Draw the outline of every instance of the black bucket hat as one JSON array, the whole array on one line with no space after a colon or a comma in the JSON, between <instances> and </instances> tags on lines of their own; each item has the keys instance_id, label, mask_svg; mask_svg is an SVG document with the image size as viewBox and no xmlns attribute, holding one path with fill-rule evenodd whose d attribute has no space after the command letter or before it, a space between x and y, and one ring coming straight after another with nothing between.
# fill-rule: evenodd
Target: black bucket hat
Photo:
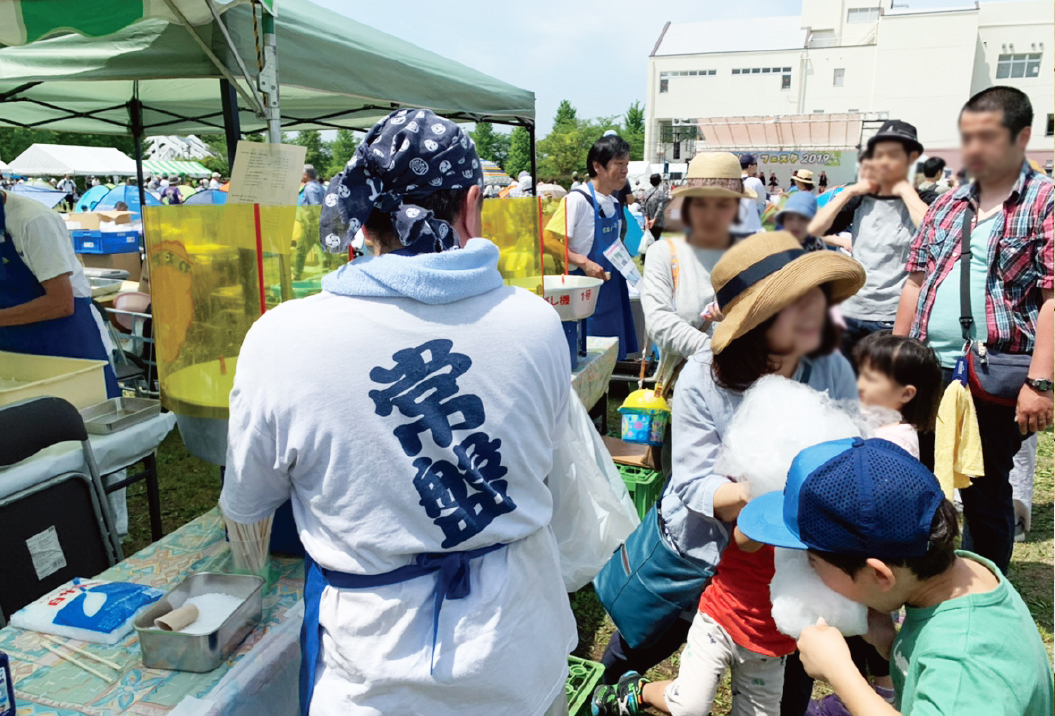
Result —
<instances>
[{"instance_id":1,"label":"black bucket hat","mask_svg":"<svg viewBox=\"0 0 1055 716\"><path fill-rule=\"evenodd\" d=\"M888 120L883 123L878 133L870 138L867 143L867 152L871 157L875 144L881 141L900 141L909 153L914 151L922 154L924 149L922 144L918 141L916 128L909 123L899 120Z\"/></svg>"}]
</instances>

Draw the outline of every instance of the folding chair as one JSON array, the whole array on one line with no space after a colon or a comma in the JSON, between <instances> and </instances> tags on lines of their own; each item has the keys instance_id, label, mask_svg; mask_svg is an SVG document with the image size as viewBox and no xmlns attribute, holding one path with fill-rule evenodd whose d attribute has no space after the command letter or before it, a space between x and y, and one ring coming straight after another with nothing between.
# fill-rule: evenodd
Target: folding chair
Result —
<instances>
[{"instance_id":1,"label":"folding chair","mask_svg":"<svg viewBox=\"0 0 1055 716\"><path fill-rule=\"evenodd\" d=\"M76 441L81 443L84 469L54 475L0 500L0 550L4 555L3 575L0 579L0 626L7 622L4 617L77 576L90 578L123 559L123 554L85 428L79 413L70 403L58 397L43 397L0 408L0 468L11 466L59 442ZM54 550L56 542L62 554Z\"/></svg>"}]
</instances>

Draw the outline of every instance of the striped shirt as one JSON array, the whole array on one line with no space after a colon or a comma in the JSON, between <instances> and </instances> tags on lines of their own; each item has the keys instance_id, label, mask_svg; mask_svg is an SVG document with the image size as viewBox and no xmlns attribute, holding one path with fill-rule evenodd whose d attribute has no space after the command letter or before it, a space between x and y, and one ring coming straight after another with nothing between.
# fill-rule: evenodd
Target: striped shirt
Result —
<instances>
[{"instance_id":1,"label":"striped shirt","mask_svg":"<svg viewBox=\"0 0 1055 716\"><path fill-rule=\"evenodd\" d=\"M994 225L987 258L989 268L986 292L985 312L989 347L1002 353L1032 354L1040 307L1043 302L1042 289L1053 289L1053 199L1055 195L1055 182L1024 163L1021 172ZM931 206L918 233L912 243L907 264L908 273L925 273L910 334L926 342L928 322L939 286L948 277L958 281L959 271L954 272L961 255L961 229L968 203L978 206L978 186L973 183L945 193Z\"/></svg>"}]
</instances>

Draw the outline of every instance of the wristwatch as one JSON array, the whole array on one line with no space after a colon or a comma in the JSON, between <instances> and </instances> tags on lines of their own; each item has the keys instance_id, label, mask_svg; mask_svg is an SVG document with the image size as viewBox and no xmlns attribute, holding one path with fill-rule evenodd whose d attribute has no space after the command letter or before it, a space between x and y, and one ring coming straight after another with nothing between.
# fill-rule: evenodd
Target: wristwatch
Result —
<instances>
[{"instance_id":1,"label":"wristwatch","mask_svg":"<svg viewBox=\"0 0 1055 716\"><path fill-rule=\"evenodd\" d=\"M1043 393L1051 392L1055 386L1052 380L1027 378L1025 384L1037 391Z\"/></svg>"}]
</instances>

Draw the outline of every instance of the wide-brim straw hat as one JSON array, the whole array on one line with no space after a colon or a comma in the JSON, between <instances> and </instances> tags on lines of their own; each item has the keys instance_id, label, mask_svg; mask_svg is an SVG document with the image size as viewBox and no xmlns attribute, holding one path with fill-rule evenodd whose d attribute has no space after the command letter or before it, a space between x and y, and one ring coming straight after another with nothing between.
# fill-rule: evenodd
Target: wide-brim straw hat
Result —
<instances>
[{"instance_id":1,"label":"wide-brim straw hat","mask_svg":"<svg viewBox=\"0 0 1055 716\"><path fill-rule=\"evenodd\" d=\"M731 153L707 152L696 155L689 163L685 184L677 187L672 192L672 197L690 197L694 196L735 198L740 199L757 199L755 192L743 187L742 172L738 158Z\"/></svg>"},{"instance_id":2,"label":"wide-brim straw hat","mask_svg":"<svg viewBox=\"0 0 1055 716\"><path fill-rule=\"evenodd\" d=\"M792 179L795 180L812 185L814 184L814 179L813 172L809 170L798 170L792 174Z\"/></svg>"},{"instance_id":3,"label":"wide-brim straw hat","mask_svg":"<svg viewBox=\"0 0 1055 716\"><path fill-rule=\"evenodd\" d=\"M865 271L857 261L838 252L830 251L805 252L799 241L789 232L765 232L750 236L729 249L715 266L711 276L718 303L724 317L715 330L711 343L712 353L720 353L735 339L743 335L794 303L814 287L829 286L829 302L834 305L854 295L865 284Z\"/></svg>"}]
</instances>

